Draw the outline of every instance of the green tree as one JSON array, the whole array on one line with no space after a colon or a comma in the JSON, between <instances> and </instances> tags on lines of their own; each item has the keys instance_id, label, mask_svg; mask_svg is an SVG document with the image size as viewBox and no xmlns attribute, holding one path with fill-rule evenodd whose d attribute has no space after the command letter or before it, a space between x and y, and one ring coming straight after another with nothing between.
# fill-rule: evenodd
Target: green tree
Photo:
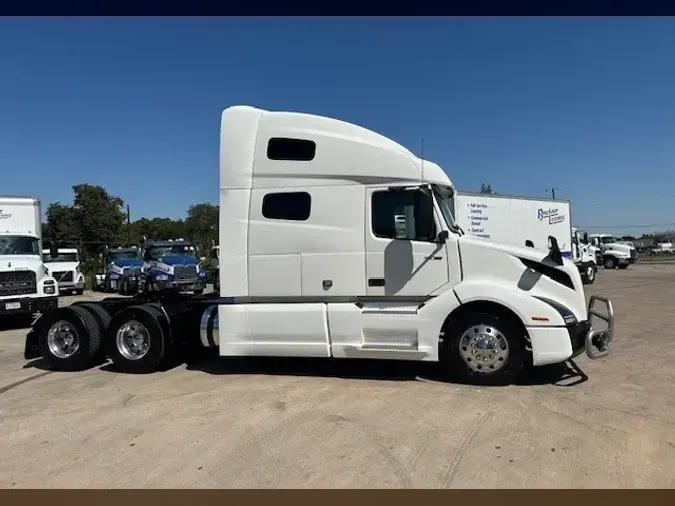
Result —
<instances>
[{"instance_id":1,"label":"green tree","mask_svg":"<svg viewBox=\"0 0 675 506\"><path fill-rule=\"evenodd\" d=\"M481 185L480 192L480 193L487 194L492 194L496 193L492 190L491 185L482 183Z\"/></svg>"},{"instance_id":2,"label":"green tree","mask_svg":"<svg viewBox=\"0 0 675 506\"><path fill-rule=\"evenodd\" d=\"M51 203L46 210L46 227L43 228L43 237L51 240L55 240L61 243L74 243L80 240L74 221L73 207L56 203Z\"/></svg>"},{"instance_id":3,"label":"green tree","mask_svg":"<svg viewBox=\"0 0 675 506\"><path fill-rule=\"evenodd\" d=\"M185 221L185 229L187 235L199 249L201 255L206 255L210 248L213 241L218 241L219 223L219 206L208 203L203 203L190 206L187 213L187 217Z\"/></svg>"},{"instance_id":4,"label":"green tree","mask_svg":"<svg viewBox=\"0 0 675 506\"><path fill-rule=\"evenodd\" d=\"M138 244L145 237L149 240L164 240L185 237L185 223L181 220L174 220L167 218L142 218L130 224L128 234L129 239L132 244ZM125 232L125 239L127 235Z\"/></svg>"},{"instance_id":5,"label":"green tree","mask_svg":"<svg viewBox=\"0 0 675 506\"><path fill-rule=\"evenodd\" d=\"M72 223L76 230L84 250L88 256L92 256L99 252L101 247L106 244L114 243L120 240L127 214L123 210L124 201L119 197L110 195L103 187L89 184L79 184L73 186L74 197L72 209Z\"/></svg>"}]
</instances>

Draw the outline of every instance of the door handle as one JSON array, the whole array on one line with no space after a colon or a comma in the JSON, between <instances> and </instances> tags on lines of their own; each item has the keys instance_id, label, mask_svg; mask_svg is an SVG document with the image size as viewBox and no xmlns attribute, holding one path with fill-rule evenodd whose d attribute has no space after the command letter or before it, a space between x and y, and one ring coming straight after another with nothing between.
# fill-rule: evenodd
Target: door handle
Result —
<instances>
[{"instance_id":1,"label":"door handle","mask_svg":"<svg viewBox=\"0 0 675 506\"><path fill-rule=\"evenodd\" d=\"M368 285L371 287L384 287L385 285L385 279L383 278L369 278L368 281Z\"/></svg>"},{"instance_id":2,"label":"door handle","mask_svg":"<svg viewBox=\"0 0 675 506\"><path fill-rule=\"evenodd\" d=\"M427 260L442 260L443 257L441 256L435 256L431 255L424 258Z\"/></svg>"}]
</instances>

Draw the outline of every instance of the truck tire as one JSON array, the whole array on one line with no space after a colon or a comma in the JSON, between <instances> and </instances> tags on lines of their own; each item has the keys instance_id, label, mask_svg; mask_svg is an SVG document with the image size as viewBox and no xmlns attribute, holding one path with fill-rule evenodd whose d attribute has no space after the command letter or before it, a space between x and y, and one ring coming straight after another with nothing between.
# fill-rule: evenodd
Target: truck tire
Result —
<instances>
[{"instance_id":1,"label":"truck tire","mask_svg":"<svg viewBox=\"0 0 675 506\"><path fill-rule=\"evenodd\" d=\"M467 383L488 386L509 385L524 368L527 357L522 328L511 319L484 313L470 313L450 322L445 328L444 339L439 351L441 365L448 373Z\"/></svg>"},{"instance_id":2,"label":"truck tire","mask_svg":"<svg viewBox=\"0 0 675 506\"><path fill-rule=\"evenodd\" d=\"M122 371L132 373L149 373L160 369L169 352L170 344L160 322L161 313L157 309L146 305L137 305L124 308L113 317L107 332L107 351L115 366Z\"/></svg>"},{"instance_id":3,"label":"truck tire","mask_svg":"<svg viewBox=\"0 0 675 506\"><path fill-rule=\"evenodd\" d=\"M586 284L592 284L594 283L597 271L597 266L592 262L588 262L583 268L582 277L582 281Z\"/></svg>"},{"instance_id":4,"label":"truck tire","mask_svg":"<svg viewBox=\"0 0 675 506\"><path fill-rule=\"evenodd\" d=\"M101 347L102 336L98 322L92 313L84 308L76 306L61 308L47 315L42 316L36 323L38 346L43 358L51 370L64 371L76 371L85 369L93 365Z\"/></svg>"},{"instance_id":5,"label":"truck tire","mask_svg":"<svg viewBox=\"0 0 675 506\"><path fill-rule=\"evenodd\" d=\"M76 307L81 307L89 311L96 319L99 327L100 335L104 338L111 321L111 317L107 310L97 303L89 302L85 302L77 305ZM106 357L106 347L102 344L99 349L99 351L94 357L94 362L102 363Z\"/></svg>"},{"instance_id":6,"label":"truck tire","mask_svg":"<svg viewBox=\"0 0 675 506\"><path fill-rule=\"evenodd\" d=\"M84 290L82 289L76 289L74 292L76 296L82 296L84 292Z\"/></svg>"},{"instance_id":7,"label":"truck tire","mask_svg":"<svg viewBox=\"0 0 675 506\"><path fill-rule=\"evenodd\" d=\"M603 260L603 264L606 269L612 269L616 268L617 264L617 262L615 258L611 256L605 256Z\"/></svg>"}]
</instances>

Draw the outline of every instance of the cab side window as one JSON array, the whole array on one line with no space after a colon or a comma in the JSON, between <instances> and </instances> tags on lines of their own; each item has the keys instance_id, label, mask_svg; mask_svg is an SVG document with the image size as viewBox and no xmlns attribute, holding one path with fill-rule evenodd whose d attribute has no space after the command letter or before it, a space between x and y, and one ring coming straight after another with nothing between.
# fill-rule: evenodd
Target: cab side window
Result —
<instances>
[{"instance_id":1,"label":"cab side window","mask_svg":"<svg viewBox=\"0 0 675 506\"><path fill-rule=\"evenodd\" d=\"M436 229L433 210L433 199L430 195L420 190L415 189L411 190L385 190L372 193L372 230L374 235L379 238L412 240L430 242L436 239Z\"/></svg>"}]
</instances>

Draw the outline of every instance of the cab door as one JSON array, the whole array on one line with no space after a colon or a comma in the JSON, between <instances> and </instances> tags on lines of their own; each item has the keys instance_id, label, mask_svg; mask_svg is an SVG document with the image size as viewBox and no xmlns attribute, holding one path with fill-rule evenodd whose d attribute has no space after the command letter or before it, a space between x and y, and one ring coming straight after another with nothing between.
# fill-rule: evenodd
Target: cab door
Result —
<instances>
[{"instance_id":1,"label":"cab door","mask_svg":"<svg viewBox=\"0 0 675 506\"><path fill-rule=\"evenodd\" d=\"M441 228L434 209L433 197L425 187L368 187L366 194L366 220L365 235L367 290L368 296L397 296L397 300L426 296L449 281L449 269L447 245L445 241L436 241Z\"/></svg>"}]
</instances>

